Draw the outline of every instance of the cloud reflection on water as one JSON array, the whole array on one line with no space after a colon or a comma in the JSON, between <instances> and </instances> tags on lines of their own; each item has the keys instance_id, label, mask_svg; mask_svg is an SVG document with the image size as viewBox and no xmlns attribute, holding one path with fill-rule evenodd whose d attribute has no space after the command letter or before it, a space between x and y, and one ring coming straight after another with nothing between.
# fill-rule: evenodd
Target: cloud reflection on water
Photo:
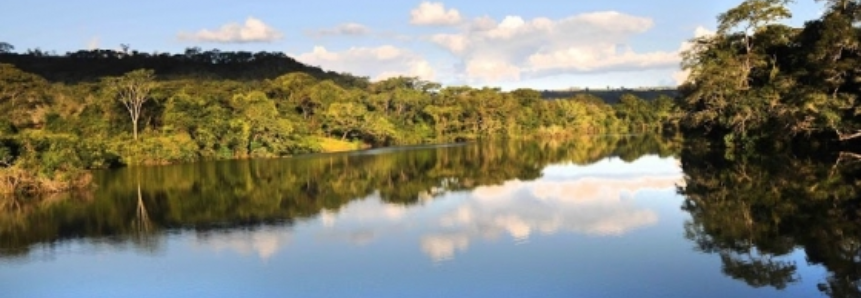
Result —
<instances>
[{"instance_id":1,"label":"cloud reflection on water","mask_svg":"<svg viewBox=\"0 0 861 298\"><path fill-rule=\"evenodd\" d=\"M497 239L506 234L517 242L523 242L536 234L552 235L561 232L569 232L595 236L618 236L637 228L649 226L659 221L655 211L639 207L627 197L646 189L667 189L674 188L680 176L665 176L628 178L583 178L570 181L508 181L501 186L478 187L468 199L459 202L458 206L438 219L436 226L441 232L422 237L422 250L435 261L451 259L456 251L463 251L467 249L471 240L476 238Z\"/></svg>"},{"instance_id":2,"label":"cloud reflection on water","mask_svg":"<svg viewBox=\"0 0 861 298\"><path fill-rule=\"evenodd\" d=\"M200 234L195 240L194 247L204 247L218 252L228 250L236 252L242 255L249 255L256 254L261 260L265 261L277 253L281 247L290 244L292 237L289 231L276 228L266 228L266 229L225 231L224 232Z\"/></svg>"},{"instance_id":3,"label":"cloud reflection on water","mask_svg":"<svg viewBox=\"0 0 861 298\"><path fill-rule=\"evenodd\" d=\"M478 187L468 193L454 193L413 206L392 205L381 202L378 193L353 202L336 211L324 211L314 220L298 224L316 235L314 245L324 245L328 242L346 242L359 246L371 244L384 237L412 238L417 236L421 251L434 261L451 260L458 253L466 251L471 243L480 239L497 240L506 235L518 243L525 242L536 235L549 235L565 232L600 237L622 235L636 229L649 226L659 222L656 212L637 205L632 198L636 193L646 190L671 190L684 181L678 160L646 157L631 163L625 163L618 160L607 160L588 166L560 165L548 167L541 179L534 181L508 181L500 185ZM220 250L229 249L245 254L255 253L265 261L291 240L290 231L267 230L230 232L198 238L198 244Z\"/></svg>"}]
</instances>

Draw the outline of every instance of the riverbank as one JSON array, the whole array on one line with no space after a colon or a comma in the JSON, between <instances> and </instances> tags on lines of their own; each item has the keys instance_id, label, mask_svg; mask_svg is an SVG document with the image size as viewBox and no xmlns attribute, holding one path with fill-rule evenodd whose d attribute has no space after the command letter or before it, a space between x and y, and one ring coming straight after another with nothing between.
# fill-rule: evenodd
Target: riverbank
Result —
<instances>
[{"instance_id":1,"label":"riverbank","mask_svg":"<svg viewBox=\"0 0 861 298\"><path fill-rule=\"evenodd\" d=\"M71 148L64 148L59 152L33 152L13 163L11 157L7 157L9 166L0 167L0 194L8 195L13 194L36 194L55 193L78 189L83 189L91 186L92 178L91 170L77 164L80 159L79 153L70 154ZM124 162L112 162L96 168L114 168L132 166L159 166L175 164L198 162L205 159L198 157L181 160L168 160L153 158L147 154L162 153L151 150L141 150L138 146L135 151L125 150L126 155ZM349 152L371 148L369 144L358 143L323 137L317 137L313 139L317 144L321 153ZM237 156L229 159L239 159L256 158L252 156ZM32 147L30 142L24 142L19 146L9 147ZM170 151L171 147L160 147L161 151ZM40 141L53 140L56 138L46 138ZM5 150L6 154L11 156L10 150ZM47 146L55 150L57 146ZM13 151L25 151L18 148Z\"/></svg>"},{"instance_id":2,"label":"riverbank","mask_svg":"<svg viewBox=\"0 0 861 298\"><path fill-rule=\"evenodd\" d=\"M7 167L0 167L0 195L29 195L57 193L79 189L85 189L92 186L92 169L84 169L72 166L68 161L63 162L63 167L51 170L35 165L45 156L31 156L23 161ZM108 169L128 167L154 167L181 164L190 164L210 160L229 160L286 158L318 154L337 153L364 152L371 150L396 150L400 148L408 149L425 148L452 145L447 143L374 147L370 144L353 141L347 141L325 137L312 137L319 151L283 156L236 156L229 158L210 159L199 157L186 160L158 160L145 156L128 155L124 163L115 162L98 169ZM143 154L154 153L150 150L139 150L134 153ZM161 148L166 151L171 148ZM47 152L49 156L51 152Z\"/></svg>"},{"instance_id":3,"label":"riverbank","mask_svg":"<svg viewBox=\"0 0 861 298\"><path fill-rule=\"evenodd\" d=\"M48 175L31 170L23 169L19 167L11 167L7 168L0 168L0 195L23 194L56 193L77 189L81 189L89 187L92 181L92 174L87 170L63 171L57 171L52 175Z\"/></svg>"},{"instance_id":4,"label":"riverbank","mask_svg":"<svg viewBox=\"0 0 861 298\"><path fill-rule=\"evenodd\" d=\"M575 151L584 148L589 148L584 156L602 155L607 153L609 148L625 139L631 139L623 142L644 143L652 143L656 140L666 138L656 135L589 135L583 136L542 140L533 136L501 138L486 138L481 140L373 147L365 144L321 137L315 141L320 141L320 151L277 157L254 157L250 156L214 159L200 157L184 161L177 161L168 163L146 164L141 163L135 164L112 163L102 167L85 169L78 162L81 158L76 155L68 155L71 152L79 152L72 150L60 150L67 156L49 150L37 156L30 155L21 159L21 163L5 168L0 168L0 194L18 194L25 195L55 193L93 187L92 170L96 170L129 167L154 167L179 164L190 164L212 160L236 160L293 158L311 156L319 154L364 154L375 155L399 151L463 146L473 142L495 142L505 140L515 140L536 142L544 148L570 148ZM663 152L666 148L647 146L653 150ZM58 165L50 162L64 160Z\"/></svg>"}]
</instances>

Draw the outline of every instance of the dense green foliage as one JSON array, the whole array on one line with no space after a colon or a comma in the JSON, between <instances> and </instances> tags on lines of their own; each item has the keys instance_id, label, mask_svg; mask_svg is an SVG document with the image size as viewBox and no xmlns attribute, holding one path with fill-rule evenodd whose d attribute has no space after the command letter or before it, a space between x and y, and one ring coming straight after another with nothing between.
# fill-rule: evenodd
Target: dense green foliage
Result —
<instances>
[{"instance_id":1,"label":"dense green foliage","mask_svg":"<svg viewBox=\"0 0 861 298\"><path fill-rule=\"evenodd\" d=\"M691 72L688 80L680 89L683 98L680 105L686 116L684 122L689 129L708 132L713 138L723 139L729 147L748 146L762 140L783 141L798 136L813 136L844 141L861 136L861 123L858 116L861 106L857 99L861 89L861 33L858 26L861 15L861 1L847 0L834 0L822 1L826 7L821 17L807 22L799 29L777 23L792 15L787 6L788 0L747 0L738 6L720 15L717 34L696 39L684 58L684 67Z\"/></svg>"},{"instance_id":2,"label":"dense green foliage","mask_svg":"<svg viewBox=\"0 0 861 298\"><path fill-rule=\"evenodd\" d=\"M62 187L45 188L41 182L54 181L71 171L109 167L115 165L164 164L212 159L283 157L296 154L329 151L328 143L340 148L438 143L488 138L535 137L554 138L590 134L653 132L673 128L677 113L673 100L665 95L651 102L626 93L617 105L609 105L597 97L583 94L567 99L543 100L539 91L524 89L507 92L492 88L448 87L414 78L398 77L371 83L344 74L328 78L313 72L291 72L273 76L277 71L308 70L302 67L269 69L267 59L295 63L287 57L258 54L207 52L191 49L184 55L152 55L134 52L94 51L55 56L37 52L25 54L0 54L0 60L17 64L0 64L0 159L0 192L62 189L82 184L71 181L86 181L79 175L64 177ZM59 172L45 172L54 158L71 161ZM234 70L248 71L257 75L231 76ZM27 173L28 179L17 177L15 173ZM42 147L29 146L38 139ZM37 161L28 168L25 160Z\"/></svg>"}]
</instances>

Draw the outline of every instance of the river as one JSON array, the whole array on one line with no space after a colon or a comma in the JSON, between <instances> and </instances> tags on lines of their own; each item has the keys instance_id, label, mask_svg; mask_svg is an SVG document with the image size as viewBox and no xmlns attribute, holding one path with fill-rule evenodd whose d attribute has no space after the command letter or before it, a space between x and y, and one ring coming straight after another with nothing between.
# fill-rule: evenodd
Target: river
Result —
<instances>
[{"instance_id":1,"label":"river","mask_svg":"<svg viewBox=\"0 0 861 298\"><path fill-rule=\"evenodd\" d=\"M857 293L861 260L858 221L852 215L855 169L820 165L820 161L785 162L778 158L728 163L680 148L678 141L638 136L573 140L564 142L486 142L433 147L400 148L262 160L216 161L172 166L131 168L96 172L93 190L34 198L5 198L0 206L0 296L12 298L45 297L827 297L849 297Z\"/></svg>"}]
</instances>

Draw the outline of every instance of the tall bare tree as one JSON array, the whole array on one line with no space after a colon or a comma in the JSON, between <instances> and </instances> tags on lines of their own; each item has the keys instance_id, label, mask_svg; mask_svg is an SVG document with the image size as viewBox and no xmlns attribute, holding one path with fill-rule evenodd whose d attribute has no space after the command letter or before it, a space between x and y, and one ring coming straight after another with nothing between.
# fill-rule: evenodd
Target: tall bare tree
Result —
<instances>
[{"instance_id":1,"label":"tall bare tree","mask_svg":"<svg viewBox=\"0 0 861 298\"><path fill-rule=\"evenodd\" d=\"M156 85L154 70L141 69L126 73L122 76L108 79L108 85L115 97L122 103L129 113L133 126L133 136L136 141L138 138L138 123L142 112L143 106L150 98L150 93Z\"/></svg>"}]
</instances>

